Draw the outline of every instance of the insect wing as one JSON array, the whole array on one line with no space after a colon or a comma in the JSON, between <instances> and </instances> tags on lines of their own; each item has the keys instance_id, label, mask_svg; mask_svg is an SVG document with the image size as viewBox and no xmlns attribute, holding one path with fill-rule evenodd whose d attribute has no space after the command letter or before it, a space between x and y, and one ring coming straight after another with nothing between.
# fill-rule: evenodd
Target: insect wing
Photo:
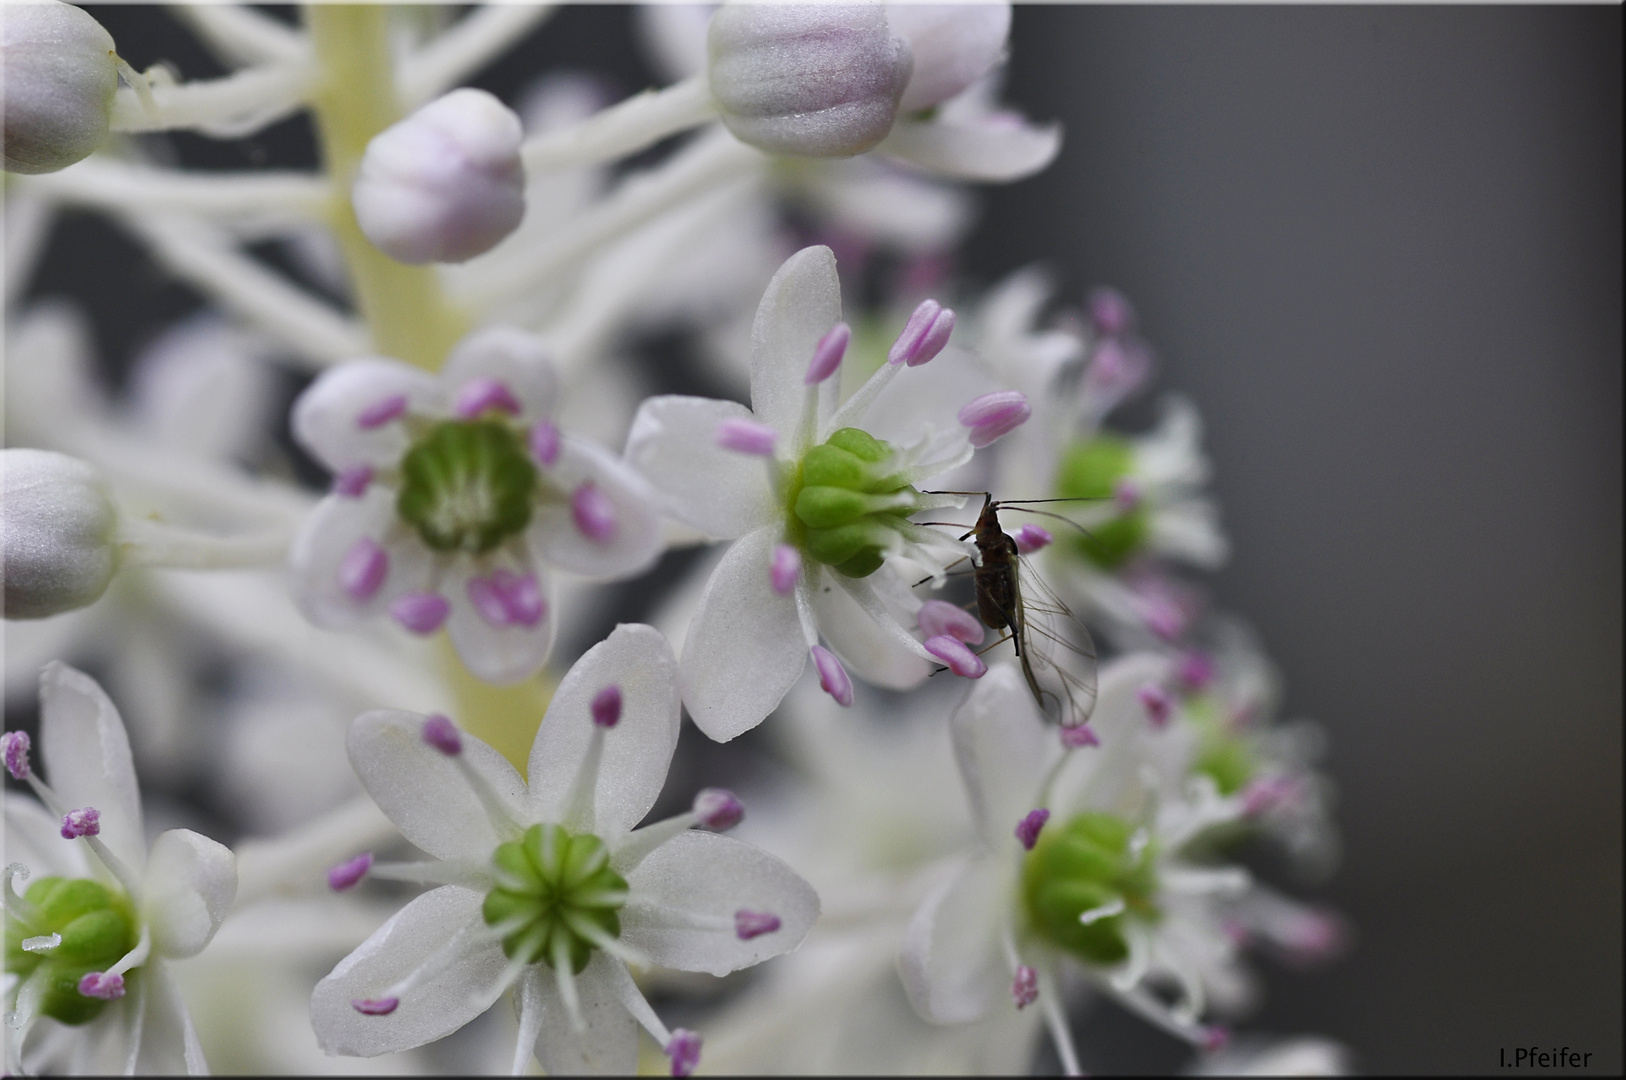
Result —
<instances>
[{"instance_id":1,"label":"insect wing","mask_svg":"<svg viewBox=\"0 0 1626 1080\"><path fill-rule=\"evenodd\" d=\"M1032 692L1047 716L1068 728L1086 724L1093 711L1097 695L1097 658L1095 646L1089 631L1043 581L1027 559L1019 559L1018 587L1019 641L1024 676Z\"/></svg>"}]
</instances>

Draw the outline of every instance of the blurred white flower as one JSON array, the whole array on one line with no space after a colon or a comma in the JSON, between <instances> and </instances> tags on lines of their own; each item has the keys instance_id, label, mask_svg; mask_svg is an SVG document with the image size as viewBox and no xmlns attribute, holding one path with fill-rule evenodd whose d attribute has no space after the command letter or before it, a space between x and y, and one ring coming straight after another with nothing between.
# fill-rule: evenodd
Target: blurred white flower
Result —
<instances>
[{"instance_id":1,"label":"blurred white flower","mask_svg":"<svg viewBox=\"0 0 1626 1080\"><path fill-rule=\"evenodd\" d=\"M553 422L557 380L540 341L516 329L493 327L470 336L456 348L438 378L393 360L371 359L348 363L321 377L294 405L295 437L335 474L334 491L318 505L295 542L290 560L296 603L318 625L343 628L384 612L414 634L430 634L445 625L466 667L488 682L513 682L532 675L548 657L556 627L548 566L600 579L631 574L652 563L660 546L657 516L643 480L603 450L563 436Z\"/></svg>"}]
</instances>

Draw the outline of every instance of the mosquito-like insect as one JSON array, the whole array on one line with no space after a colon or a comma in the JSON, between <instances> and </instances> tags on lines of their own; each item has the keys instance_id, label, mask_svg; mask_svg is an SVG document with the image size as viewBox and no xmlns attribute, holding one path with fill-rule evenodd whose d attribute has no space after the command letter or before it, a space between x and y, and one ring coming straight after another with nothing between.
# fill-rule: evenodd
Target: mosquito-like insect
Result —
<instances>
[{"instance_id":1,"label":"mosquito-like insect","mask_svg":"<svg viewBox=\"0 0 1626 1080\"><path fill-rule=\"evenodd\" d=\"M980 555L973 573L977 614L985 626L1004 635L988 649L1010 639L1032 697L1046 715L1069 728L1083 726L1092 714L1097 694L1097 658L1093 640L1088 631L1021 556L1015 539L1004 531L997 516L1001 508L1023 509L1021 502L1051 502L1076 500L994 500L989 492L934 492L934 494L983 495L984 503L976 522L960 539L973 538ZM1024 586L1043 595L1040 601L1024 600Z\"/></svg>"}]
</instances>

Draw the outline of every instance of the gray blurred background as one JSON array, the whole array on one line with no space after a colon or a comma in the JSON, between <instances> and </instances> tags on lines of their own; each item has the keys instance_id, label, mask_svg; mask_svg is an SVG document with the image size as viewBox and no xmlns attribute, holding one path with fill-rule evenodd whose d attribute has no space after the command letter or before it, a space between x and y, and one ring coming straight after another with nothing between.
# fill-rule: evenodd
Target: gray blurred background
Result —
<instances>
[{"instance_id":1,"label":"gray blurred background","mask_svg":"<svg viewBox=\"0 0 1626 1080\"><path fill-rule=\"evenodd\" d=\"M1162 363L1157 388L1186 391L1202 409L1234 558L1214 587L1218 602L1249 617L1286 674L1288 713L1318 718L1330 733L1347 857L1323 895L1354 918L1359 937L1349 958L1321 972L1271 975L1267 1005L1253 1025L1273 1032L1320 1031L1348 1042L1365 1071L1496 1071L1499 1048L1536 1044L1592 1051L1593 1072L1622 1070L1621 418L1622 324L1621 8L1091 7L1031 6L1017 10L1008 96L1034 117L1062 120L1068 141L1049 172L993 194L969 261L981 273L1046 259L1075 302L1087 286L1111 283L1131 296ZM1100 1068L1132 1064L1104 1046Z\"/></svg>"},{"instance_id":2,"label":"gray blurred background","mask_svg":"<svg viewBox=\"0 0 1626 1080\"><path fill-rule=\"evenodd\" d=\"M1251 619L1286 675L1288 714L1316 718L1328 728L1347 852L1342 871L1315 895L1351 916L1359 937L1344 961L1310 974L1269 968L1266 1004L1247 1028L1281 1034L1319 1031L1348 1043L1364 1071L1495 1071L1500 1049L1534 1045L1592 1051L1591 1072L1622 1070L1621 536L1622 200L1620 8L1044 7L1017 10L1008 97L1038 119L1061 119L1068 135L1060 161L1036 179L993 192L963 268L982 282L1030 261L1048 261L1068 303L1105 283L1130 295L1161 361L1155 389L1187 392L1203 411L1234 559L1213 586L1218 603ZM199 299L161 275L135 274L141 253L91 215L67 215L32 292L84 297L114 382L132 350ZM566 12L484 83L506 96L553 63L617 73L628 92L644 85L622 8ZM1186 1058L1181 1047L1107 1008L1081 1019L1081 1052L1093 1072L1174 1069ZM137 67L167 57L193 78L215 71L170 20L149 8L96 8ZM214 169L310 161L309 132L298 119L238 145L176 138L180 160Z\"/></svg>"}]
</instances>

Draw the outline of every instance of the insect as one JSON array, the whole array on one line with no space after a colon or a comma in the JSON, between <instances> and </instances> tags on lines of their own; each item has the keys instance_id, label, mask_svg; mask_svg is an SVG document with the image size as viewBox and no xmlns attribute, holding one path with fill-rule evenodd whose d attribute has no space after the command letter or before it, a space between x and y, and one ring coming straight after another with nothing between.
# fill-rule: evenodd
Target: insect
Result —
<instances>
[{"instance_id":1,"label":"insect","mask_svg":"<svg viewBox=\"0 0 1626 1080\"><path fill-rule=\"evenodd\" d=\"M1016 540L1004 531L997 516L1003 507L1022 508L1017 500L995 501L989 492L938 492L942 494L983 495L984 503L976 522L960 539L973 538L979 553L973 576L977 614L985 626L1004 635L988 649L1010 640L1030 692L1043 712L1066 727L1079 727L1088 721L1097 697L1096 650L1089 632L1021 557ZM1024 600L1024 585L1042 598ZM1039 502L1071 500L1029 500Z\"/></svg>"}]
</instances>

